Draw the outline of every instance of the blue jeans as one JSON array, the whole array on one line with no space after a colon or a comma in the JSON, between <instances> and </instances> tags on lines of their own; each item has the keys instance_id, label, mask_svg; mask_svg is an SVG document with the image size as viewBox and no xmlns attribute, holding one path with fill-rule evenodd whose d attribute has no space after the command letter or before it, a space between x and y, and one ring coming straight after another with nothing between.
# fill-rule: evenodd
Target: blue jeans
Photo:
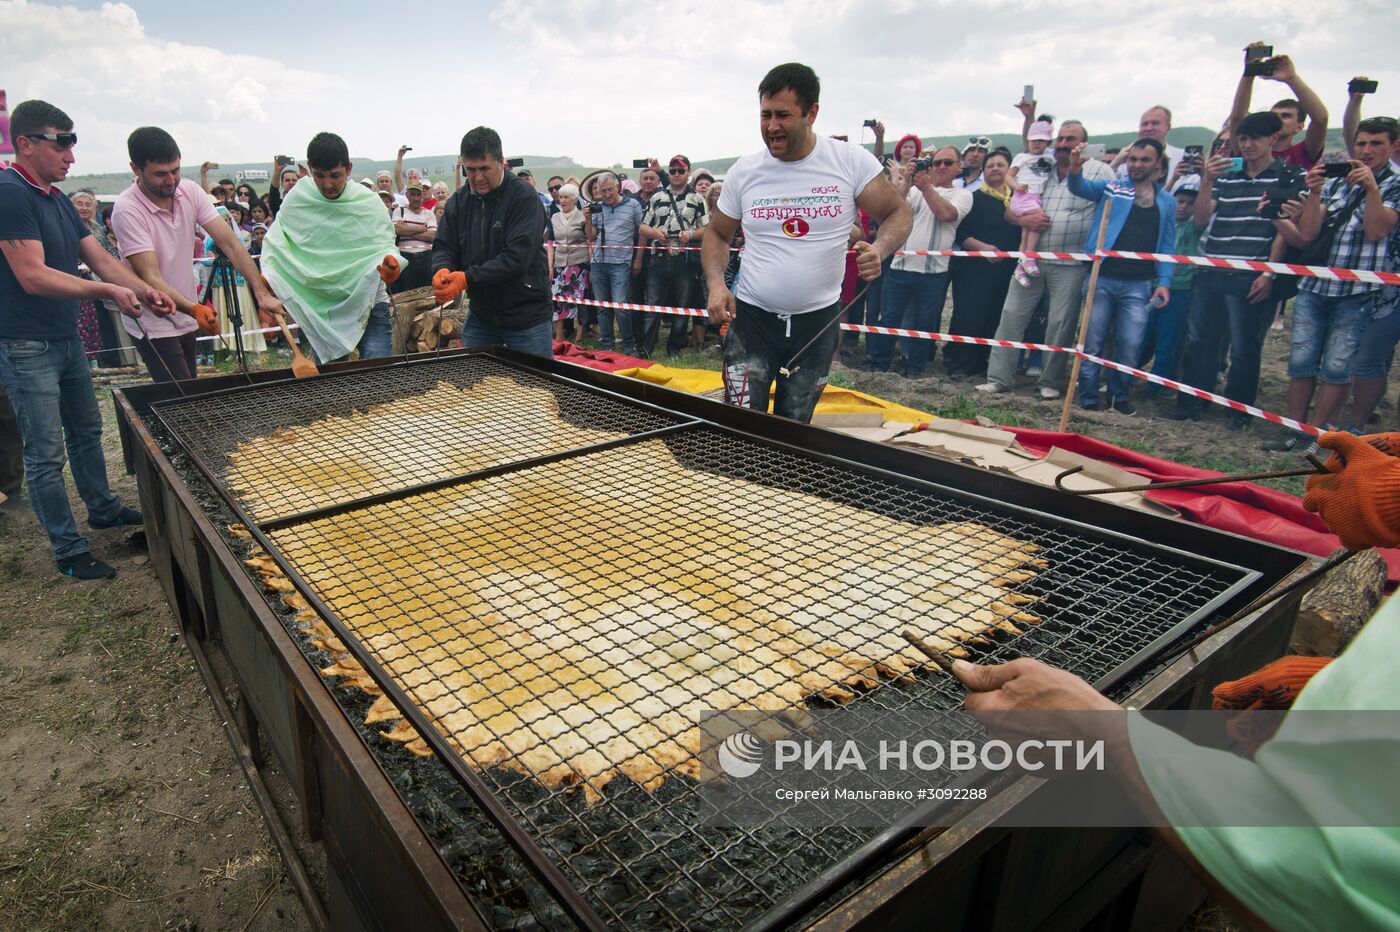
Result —
<instances>
[{"instance_id":1,"label":"blue jeans","mask_svg":"<svg viewBox=\"0 0 1400 932\"><path fill-rule=\"evenodd\" d=\"M890 269L884 286L879 321L879 326L934 331L938 330L949 284L949 273L924 273ZM891 365L896 337L871 333L867 342L871 368L882 372ZM934 348L932 341L911 338L905 375L919 375L928 363Z\"/></svg>"},{"instance_id":2,"label":"blue jeans","mask_svg":"<svg viewBox=\"0 0 1400 932\"><path fill-rule=\"evenodd\" d=\"M595 300L628 303L630 279L630 264L626 261L613 263L591 263L590 268L593 296ZM610 308L597 308L601 345L604 350L615 349L613 321L615 316L622 344L622 352L629 355L636 355L636 345L632 312Z\"/></svg>"},{"instance_id":3,"label":"blue jeans","mask_svg":"<svg viewBox=\"0 0 1400 932\"><path fill-rule=\"evenodd\" d=\"M1152 311L1149 302L1153 287L1152 281L1136 281L1104 276L1099 278L1095 292L1084 352L1128 365L1136 366L1141 345ZM1097 408L1100 373L1103 367L1085 360L1080 369L1079 390L1082 405L1087 408ZM1114 404L1128 401L1133 377L1111 369L1108 377L1109 393ZM1110 328L1114 331L1113 350L1107 353L1103 352Z\"/></svg>"},{"instance_id":4,"label":"blue jeans","mask_svg":"<svg viewBox=\"0 0 1400 932\"><path fill-rule=\"evenodd\" d=\"M373 305L365 331L357 347L361 359L383 358L392 355L392 318L389 304L381 302Z\"/></svg>"},{"instance_id":5,"label":"blue jeans","mask_svg":"<svg viewBox=\"0 0 1400 932\"><path fill-rule=\"evenodd\" d=\"M81 340L77 337L48 341L0 340L0 371L24 441L23 455L32 507L49 536L55 560L89 552L88 540L77 531L63 477L65 446L77 492L87 508L89 520L104 521L115 518L124 506L109 488L101 442L102 421Z\"/></svg>"},{"instance_id":6,"label":"blue jeans","mask_svg":"<svg viewBox=\"0 0 1400 932\"><path fill-rule=\"evenodd\" d=\"M1172 289L1170 300L1166 306L1154 311L1154 333L1151 371L1156 375L1175 380L1179 363L1179 354L1191 303L1192 288ZM1162 387L1155 384L1148 384L1148 393L1156 394ZM1149 355L1145 345L1140 358Z\"/></svg>"},{"instance_id":7,"label":"blue jeans","mask_svg":"<svg viewBox=\"0 0 1400 932\"><path fill-rule=\"evenodd\" d=\"M1183 356L1181 382L1209 391L1215 391L1222 341L1228 333L1230 339L1229 370L1224 394L1232 400L1251 405L1256 401L1262 345L1273 317L1276 302L1268 300L1250 304L1246 296L1258 273L1203 268L1197 275L1188 316L1186 349ZM1178 393L1177 406L1182 410L1199 412L1202 401L1185 393Z\"/></svg>"},{"instance_id":8,"label":"blue jeans","mask_svg":"<svg viewBox=\"0 0 1400 932\"><path fill-rule=\"evenodd\" d=\"M1334 297L1324 297L1305 289L1300 289L1294 301L1293 326L1288 366L1289 379L1319 379L1324 383L1336 385L1348 384L1352 380L1354 363L1378 296L1376 292Z\"/></svg>"},{"instance_id":9,"label":"blue jeans","mask_svg":"<svg viewBox=\"0 0 1400 932\"><path fill-rule=\"evenodd\" d=\"M547 358L552 358L553 329L551 320L546 320L534 326L516 330L503 329L485 323L469 312L462 330L462 346L468 347L497 345Z\"/></svg>"}]
</instances>

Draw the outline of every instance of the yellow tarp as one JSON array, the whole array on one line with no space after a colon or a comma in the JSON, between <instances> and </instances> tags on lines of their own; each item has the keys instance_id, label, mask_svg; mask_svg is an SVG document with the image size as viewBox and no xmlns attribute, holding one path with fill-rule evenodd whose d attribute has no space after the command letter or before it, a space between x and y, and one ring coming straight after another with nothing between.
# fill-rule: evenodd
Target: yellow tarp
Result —
<instances>
[{"instance_id":1,"label":"yellow tarp","mask_svg":"<svg viewBox=\"0 0 1400 932\"><path fill-rule=\"evenodd\" d=\"M884 420L911 423L928 423L935 419L935 415L893 403L852 389L828 385L825 389L816 409L817 414L843 414L881 412ZM644 368L618 369L614 374L635 378L676 390L697 394L721 391L723 386L721 373L713 370L672 368L659 364ZM772 404L770 395L769 411Z\"/></svg>"}]
</instances>

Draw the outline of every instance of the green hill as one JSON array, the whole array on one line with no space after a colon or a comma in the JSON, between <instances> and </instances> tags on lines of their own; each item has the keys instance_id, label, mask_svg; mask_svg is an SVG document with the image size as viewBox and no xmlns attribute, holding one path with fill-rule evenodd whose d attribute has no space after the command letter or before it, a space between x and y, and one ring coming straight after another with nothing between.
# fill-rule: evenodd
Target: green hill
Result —
<instances>
[{"instance_id":1,"label":"green hill","mask_svg":"<svg viewBox=\"0 0 1400 932\"><path fill-rule=\"evenodd\" d=\"M636 177L637 170L621 163L608 166L579 164L567 156L528 156L523 156L525 164L533 173L541 190L550 174L581 179L590 172L604 167ZM115 195L131 183L130 172L70 176L64 186L67 191L88 188L99 194ZM405 158L405 168L419 168L432 181L444 181L451 187L455 154ZM1170 140L1175 145L1208 145L1216 133L1206 127L1181 127L1171 131ZM379 170L393 170L393 161L352 157L356 178L372 176ZM211 174L211 179L234 178L239 170L259 169L271 173L273 167L268 163L223 164ZM965 146L971 134L921 136L926 147L946 145ZM1093 141L1102 143L1111 148L1130 144L1138 137L1132 132L1117 132L1093 137ZM695 167L708 169L716 174L723 174L740 156L695 161ZM994 146L1005 146L1013 152L1019 151L1021 144L1019 136L1010 133L990 134ZM1327 150L1340 152L1343 148L1340 128L1331 128L1327 137ZM198 181L198 165L184 167L185 176ZM266 184L259 182L254 186L265 191ZM887 140L887 153L895 140Z\"/></svg>"}]
</instances>

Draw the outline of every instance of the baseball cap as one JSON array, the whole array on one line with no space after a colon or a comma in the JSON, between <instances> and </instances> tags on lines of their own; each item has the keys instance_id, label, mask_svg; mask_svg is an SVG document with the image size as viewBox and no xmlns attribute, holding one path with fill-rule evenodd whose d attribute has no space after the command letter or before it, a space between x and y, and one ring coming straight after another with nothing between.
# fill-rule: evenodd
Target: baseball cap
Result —
<instances>
[{"instance_id":1,"label":"baseball cap","mask_svg":"<svg viewBox=\"0 0 1400 932\"><path fill-rule=\"evenodd\" d=\"M392 174L387 170L381 170L376 173L376 178L384 177L388 178L392 178Z\"/></svg>"},{"instance_id":2,"label":"baseball cap","mask_svg":"<svg viewBox=\"0 0 1400 932\"><path fill-rule=\"evenodd\" d=\"M691 161L684 155L679 154L672 157L669 161L668 165L675 165L678 163L682 164L687 170L691 168Z\"/></svg>"},{"instance_id":3,"label":"baseball cap","mask_svg":"<svg viewBox=\"0 0 1400 932\"><path fill-rule=\"evenodd\" d=\"M713 174L708 170L704 168L694 171L693 180L697 181L701 178L709 178L712 183L715 179Z\"/></svg>"},{"instance_id":4,"label":"baseball cap","mask_svg":"<svg viewBox=\"0 0 1400 932\"><path fill-rule=\"evenodd\" d=\"M392 201L393 195L389 191L381 190L377 192L383 200L388 201Z\"/></svg>"},{"instance_id":5,"label":"baseball cap","mask_svg":"<svg viewBox=\"0 0 1400 932\"><path fill-rule=\"evenodd\" d=\"M409 182L406 186L405 191L417 190L421 193L425 190L424 185L420 182Z\"/></svg>"},{"instance_id":6,"label":"baseball cap","mask_svg":"<svg viewBox=\"0 0 1400 932\"><path fill-rule=\"evenodd\" d=\"M1043 121L1036 121L1030 128L1027 134L1027 140L1039 140L1050 141L1054 138L1053 129L1050 123Z\"/></svg>"},{"instance_id":7,"label":"baseball cap","mask_svg":"<svg viewBox=\"0 0 1400 932\"><path fill-rule=\"evenodd\" d=\"M261 223L253 224L252 231L255 232L260 230L266 232L267 228L268 229L266 225Z\"/></svg>"},{"instance_id":8,"label":"baseball cap","mask_svg":"<svg viewBox=\"0 0 1400 932\"><path fill-rule=\"evenodd\" d=\"M364 186L371 189L375 187L375 183L374 180L368 177L360 179L359 183Z\"/></svg>"}]
</instances>

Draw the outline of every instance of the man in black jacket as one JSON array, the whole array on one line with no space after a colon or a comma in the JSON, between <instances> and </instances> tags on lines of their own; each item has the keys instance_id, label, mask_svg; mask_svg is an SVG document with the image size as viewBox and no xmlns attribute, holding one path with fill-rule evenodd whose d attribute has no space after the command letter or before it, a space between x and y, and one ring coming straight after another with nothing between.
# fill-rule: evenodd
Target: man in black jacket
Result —
<instances>
[{"instance_id":1,"label":"man in black jacket","mask_svg":"<svg viewBox=\"0 0 1400 932\"><path fill-rule=\"evenodd\" d=\"M463 346L499 345L547 357L552 354L552 307L546 253L543 247L544 209L534 189L507 170L500 137L494 130L479 126L462 137L460 155L469 186L455 193L448 201L433 244L433 292L438 303L449 302L465 291L469 294L469 312L462 331Z\"/></svg>"}]
</instances>

